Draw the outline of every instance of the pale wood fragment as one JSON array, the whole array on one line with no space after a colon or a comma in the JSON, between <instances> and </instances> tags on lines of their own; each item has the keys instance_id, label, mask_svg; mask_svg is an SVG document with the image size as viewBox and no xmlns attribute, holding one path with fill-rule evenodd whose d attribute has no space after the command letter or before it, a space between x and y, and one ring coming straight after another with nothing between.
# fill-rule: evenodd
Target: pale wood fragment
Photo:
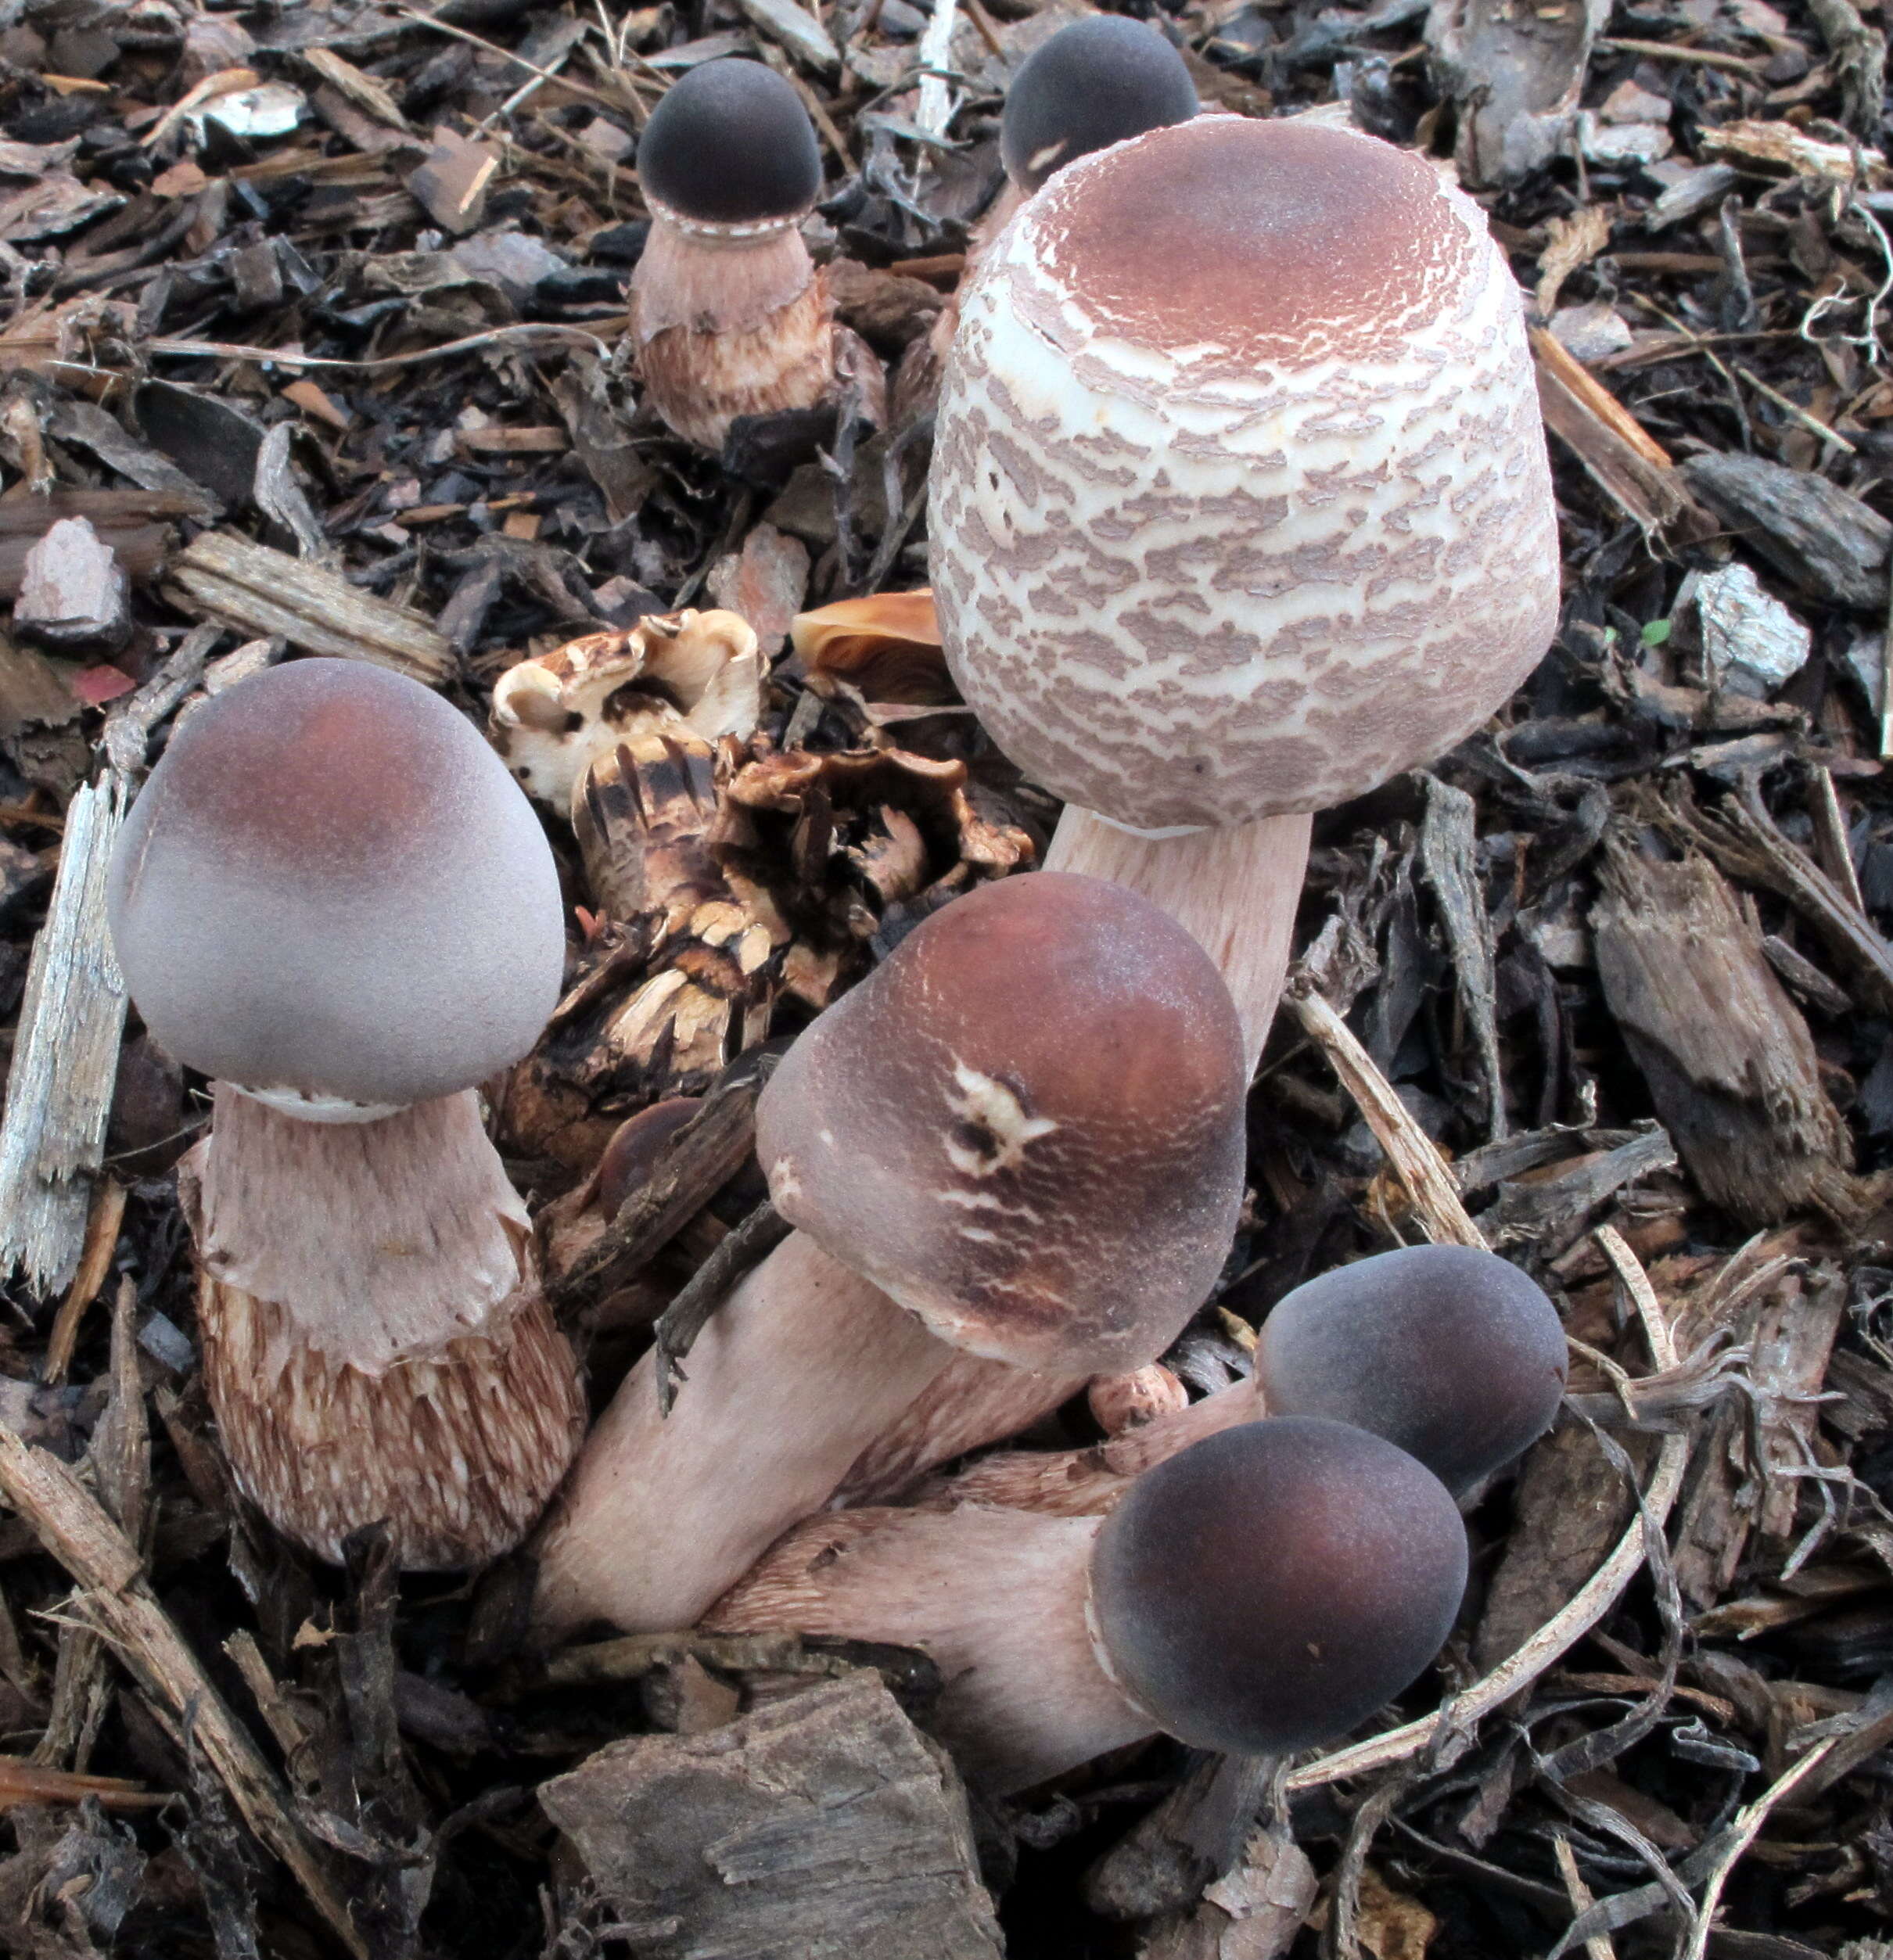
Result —
<instances>
[{"instance_id":1,"label":"pale wood fragment","mask_svg":"<svg viewBox=\"0 0 1893 1960\"><path fill-rule=\"evenodd\" d=\"M451 677L456 664L451 645L433 625L417 614L357 589L335 572L228 533L207 532L197 537L171 564L172 597L188 611L217 618L249 637L278 637L308 653L369 660L436 687Z\"/></svg>"},{"instance_id":2,"label":"pale wood fragment","mask_svg":"<svg viewBox=\"0 0 1893 1960\"><path fill-rule=\"evenodd\" d=\"M113 845L130 797L128 778L110 770L99 783L80 788L68 809L58 874L45 924L34 943L0 1124L0 1273L20 1269L34 1292L45 1298L70 1285L77 1272L104 1147L126 1007L125 989L110 941L104 892Z\"/></svg>"}]
</instances>

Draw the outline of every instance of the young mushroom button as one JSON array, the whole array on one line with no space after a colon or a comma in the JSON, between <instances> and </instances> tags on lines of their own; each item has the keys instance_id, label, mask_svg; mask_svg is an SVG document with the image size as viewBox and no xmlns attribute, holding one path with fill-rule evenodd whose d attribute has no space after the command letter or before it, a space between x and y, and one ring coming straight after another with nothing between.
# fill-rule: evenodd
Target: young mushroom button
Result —
<instances>
[{"instance_id":1,"label":"young mushroom button","mask_svg":"<svg viewBox=\"0 0 1893 1960\"><path fill-rule=\"evenodd\" d=\"M1211 1437L1143 1474L1108 1519L987 1508L846 1511L798 1527L706 1617L707 1627L729 1632L785 1631L919 1646L936 1662L944 1685L936 1724L970 1782L997 1795L1018 1790L1160 1730L1206 1750L1279 1755L1339 1738L1407 1685L1433 1660L1452 1627L1467 1575L1466 1536L1451 1498L1430 1472L1384 1440L1334 1422L1262 1420Z\"/></svg>"},{"instance_id":2,"label":"young mushroom button","mask_svg":"<svg viewBox=\"0 0 1893 1960\"><path fill-rule=\"evenodd\" d=\"M946 655L970 703L1014 762L1069 803L1047 865L1122 878L1174 912L1205 944L1230 982L1254 1055L1272 1016L1304 870L1309 812L1344 801L1444 752L1485 720L1543 654L1556 623L1559 559L1550 477L1518 289L1478 211L1421 156L1331 127L1215 116L1151 131L1061 170L993 245L965 296L942 394L929 494L933 583Z\"/></svg>"},{"instance_id":3,"label":"young mushroom button","mask_svg":"<svg viewBox=\"0 0 1893 1960\"><path fill-rule=\"evenodd\" d=\"M799 1229L743 1281L697 1338L670 1415L659 1414L654 1358L639 1362L588 1441L542 1545L537 1620L544 1635L597 1617L638 1632L688 1625L788 1526L826 1505L859 1459L966 1351L1026 1373L1029 1393L936 1412L943 1448L916 1440L918 1463L1011 1434L1099 1372L1121 1372L1151 1361L1173 1341L1213 1285L1234 1231L1245 1168L1241 1045L1232 1003L1205 955L1173 920L1137 895L1093 879L1040 874L997 881L955 899L911 932L882 965L803 1032L770 1081L757 1107L757 1147L778 1208Z\"/></svg>"},{"instance_id":4,"label":"young mushroom button","mask_svg":"<svg viewBox=\"0 0 1893 1960\"><path fill-rule=\"evenodd\" d=\"M1407 1450L1456 1492L1466 1490L1526 1450L1553 1423L1566 1386L1567 1345L1557 1313L1543 1290L1526 1273L1486 1251L1443 1244L1402 1249L1358 1261L1309 1281L1281 1299L1263 1323L1256 1347L1255 1379L1271 1414L1330 1417L1369 1430Z\"/></svg>"},{"instance_id":5,"label":"young mushroom button","mask_svg":"<svg viewBox=\"0 0 1893 1960\"><path fill-rule=\"evenodd\" d=\"M239 1484L287 1535L333 1560L349 1531L386 1517L404 1564L451 1568L505 1551L528 1527L575 1449L583 1413L573 1361L538 1291L526 1213L483 1129L473 1087L529 1050L558 999L565 950L557 874L539 824L498 759L465 719L418 683L363 662L305 660L243 680L182 723L132 809L114 856L107 903L116 949L134 1003L161 1048L216 1080L214 1129L184 1165L183 1190L200 1255L200 1319L209 1393Z\"/></svg>"},{"instance_id":6,"label":"young mushroom button","mask_svg":"<svg viewBox=\"0 0 1893 1960\"><path fill-rule=\"evenodd\" d=\"M630 284L632 326L640 372L650 400L665 422L686 441L719 450L735 417L816 407L835 392L837 340L828 296L798 230L821 195L823 172L814 129L793 85L760 63L727 57L702 63L674 82L653 112L639 140L637 171L653 224Z\"/></svg>"}]
</instances>

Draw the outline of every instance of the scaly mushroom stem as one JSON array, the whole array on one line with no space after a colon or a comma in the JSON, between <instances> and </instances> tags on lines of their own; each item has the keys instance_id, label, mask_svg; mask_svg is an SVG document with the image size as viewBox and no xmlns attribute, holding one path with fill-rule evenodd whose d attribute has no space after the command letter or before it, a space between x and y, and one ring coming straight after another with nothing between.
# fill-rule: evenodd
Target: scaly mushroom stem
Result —
<instances>
[{"instance_id":1,"label":"scaly mushroom stem","mask_svg":"<svg viewBox=\"0 0 1893 1960\"><path fill-rule=\"evenodd\" d=\"M539 1291L526 1212L483 1128L474 1092L431 1100L372 1122L309 1122L218 1083L212 1134L185 1160L180 1186L200 1258L199 1316L207 1390L239 1485L287 1537L338 1563L349 1532L385 1518L405 1569L456 1569L485 1563L519 1543L562 1478L583 1434L584 1412L575 1364Z\"/></svg>"},{"instance_id":2,"label":"scaly mushroom stem","mask_svg":"<svg viewBox=\"0 0 1893 1960\"><path fill-rule=\"evenodd\" d=\"M695 1341L670 1415L659 1413L654 1352L635 1366L591 1436L541 1543L537 1631L548 1639L594 1619L631 1632L688 1628L786 1527L824 1506L860 1454L885 1432L956 1354L917 1319L796 1233L746 1277Z\"/></svg>"},{"instance_id":3,"label":"scaly mushroom stem","mask_svg":"<svg viewBox=\"0 0 1893 1960\"><path fill-rule=\"evenodd\" d=\"M1249 1072L1253 1075L1272 1022L1288 964L1296 911L1306 874L1312 818L1306 813L1290 814L1165 838L1145 837L1122 828L1076 805L1067 805L1047 853L1045 870L1090 874L1128 887L1166 910L1202 943L1221 972L1237 1007Z\"/></svg>"},{"instance_id":4,"label":"scaly mushroom stem","mask_svg":"<svg viewBox=\"0 0 1893 1960\"><path fill-rule=\"evenodd\" d=\"M1085 1621L1090 1556L1101 1518L1041 1516L968 1507L950 1513L864 1509L808 1519L705 1615L706 1628L732 1633L785 1630L921 1648L937 1663L944 1685L933 1723L968 1782L994 1796L1020 1790L1154 1732L1154 1720L1125 1696L1100 1664Z\"/></svg>"}]
</instances>

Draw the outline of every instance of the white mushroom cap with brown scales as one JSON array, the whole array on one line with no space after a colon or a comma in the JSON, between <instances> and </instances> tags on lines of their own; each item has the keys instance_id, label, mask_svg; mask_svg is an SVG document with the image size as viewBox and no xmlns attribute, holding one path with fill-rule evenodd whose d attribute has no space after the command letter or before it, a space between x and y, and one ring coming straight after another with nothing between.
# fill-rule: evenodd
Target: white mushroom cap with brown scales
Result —
<instances>
[{"instance_id":1,"label":"white mushroom cap with brown scales","mask_svg":"<svg viewBox=\"0 0 1893 1960\"><path fill-rule=\"evenodd\" d=\"M1058 174L994 244L965 297L942 397L930 489L933 587L949 665L1000 746L1031 777L1068 800L1070 831L1101 818L1145 835L1081 849L1062 833L1048 864L1126 876L1190 924L1224 966L1256 1050L1273 1008L1310 811L1342 802L1441 753L1482 724L1542 656L1556 623L1559 555L1547 462L1518 289L1478 211L1424 160L1358 133L1308 123L1209 116L1159 130L1083 159ZM1208 827L1166 858L1147 840ZM1256 826L1252 849L1219 832Z\"/></svg>"}]
</instances>

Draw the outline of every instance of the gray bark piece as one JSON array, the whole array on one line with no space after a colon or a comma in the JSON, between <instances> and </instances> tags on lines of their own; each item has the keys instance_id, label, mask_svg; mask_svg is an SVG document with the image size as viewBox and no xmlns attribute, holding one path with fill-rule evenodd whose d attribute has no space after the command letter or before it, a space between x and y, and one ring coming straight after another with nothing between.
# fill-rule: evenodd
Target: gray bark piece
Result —
<instances>
[{"instance_id":1,"label":"gray bark piece","mask_svg":"<svg viewBox=\"0 0 1893 1960\"><path fill-rule=\"evenodd\" d=\"M1819 476L1754 456L1731 454L1694 457L1679 466L1692 492L1748 542L1777 573L1802 591L1834 604L1884 612L1888 601L1888 558L1893 526L1855 495Z\"/></svg>"},{"instance_id":2,"label":"gray bark piece","mask_svg":"<svg viewBox=\"0 0 1893 1960\"><path fill-rule=\"evenodd\" d=\"M1611 11L1607 0L1593 0L1557 9L1515 8L1509 0L1432 0L1425 38L1440 80L1460 108L1454 160L1468 188L1515 182L1569 147L1592 45Z\"/></svg>"},{"instance_id":3,"label":"gray bark piece","mask_svg":"<svg viewBox=\"0 0 1893 1960\"><path fill-rule=\"evenodd\" d=\"M1487 1088L1489 1142L1501 1141L1508 1135L1496 1024L1495 957L1492 932L1478 874L1474 802L1471 795L1429 775L1426 781L1426 809L1421 838L1421 861L1440 907L1453 958L1458 998L1472 1035Z\"/></svg>"},{"instance_id":4,"label":"gray bark piece","mask_svg":"<svg viewBox=\"0 0 1893 1960\"><path fill-rule=\"evenodd\" d=\"M102 1163L126 1006L125 990L112 949L106 919L105 885L114 841L129 799L126 780L115 773L75 794L68 809L59 867L48 918L34 946L0 1126L0 1275L22 1268L33 1291L46 1298L67 1285L77 1269L95 1176Z\"/></svg>"},{"instance_id":5,"label":"gray bark piece","mask_svg":"<svg viewBox=\"0 0 1893 1960\"><path fill-rule=\"evenodd\" d=\"M696 1736L637 1736L610 1746L539 1791L544 1811L568 1836L622 1923L618 1931L641 1960L1000 1960L1004 1947L977 1870L964 1793L944 1754L914 1729L876 1675L864 1670L760 1708L727 1725Z\"/></svg>"},{"instance_id":6,"label":"gray bark piece","mask_svg":"<svg viewBox=\"0 0 1893 1960\"><path fill-rule=\"evenodd\" d=\"M742 13L760 31L780 44L798 61L822 73L832 73L839 66L840 55L828 32L810 12L792 0L738 0Z\"/></svg>"},{"instance_id":7,"label":"gray bark piece","mask_svg":"<svg viewBox=\"0 0 1893 1960\"><path fill-rule=\"evenodd\" d=\"M1750 1226L1773 1222L1809 1204L1844 1214L1855 1201L1850 1135L1821 1082L1816 1052L1805 1022L1765 961L1758 929L1715 867L1701 856L1658 865L1625 849L1612 849L1593 917L1598 969L1606 1000L1683 1159L1708 1197Z\"/></svg>"},{"instance_id":8,"label":"gray bark piece","mask_svg":"<svg viewBox=\"0 0 1893 1960\"><path fill-rule=\"evenodd\" d=\"M173 600L188 611L216 618L249 636L280 638L310 653L370 660L437 687L455 670L453 649L435 627L419 615L353 587L339 573L224 532L207 532L195 540L170 565Z\"/></svg>"},{"instance_id":9,"label":"gray bark piece","mask_svg":"<svg viewBox=\"0 0 1893 1960\"><path fill-rule=\"evenodd\" d=\"M13 623L22 634L51 650L72 655L110 654L123 647L131 631L128 580L116 554L84 517L75 517L55 523L27 553Z\"/></svg>"}]
</instances>

